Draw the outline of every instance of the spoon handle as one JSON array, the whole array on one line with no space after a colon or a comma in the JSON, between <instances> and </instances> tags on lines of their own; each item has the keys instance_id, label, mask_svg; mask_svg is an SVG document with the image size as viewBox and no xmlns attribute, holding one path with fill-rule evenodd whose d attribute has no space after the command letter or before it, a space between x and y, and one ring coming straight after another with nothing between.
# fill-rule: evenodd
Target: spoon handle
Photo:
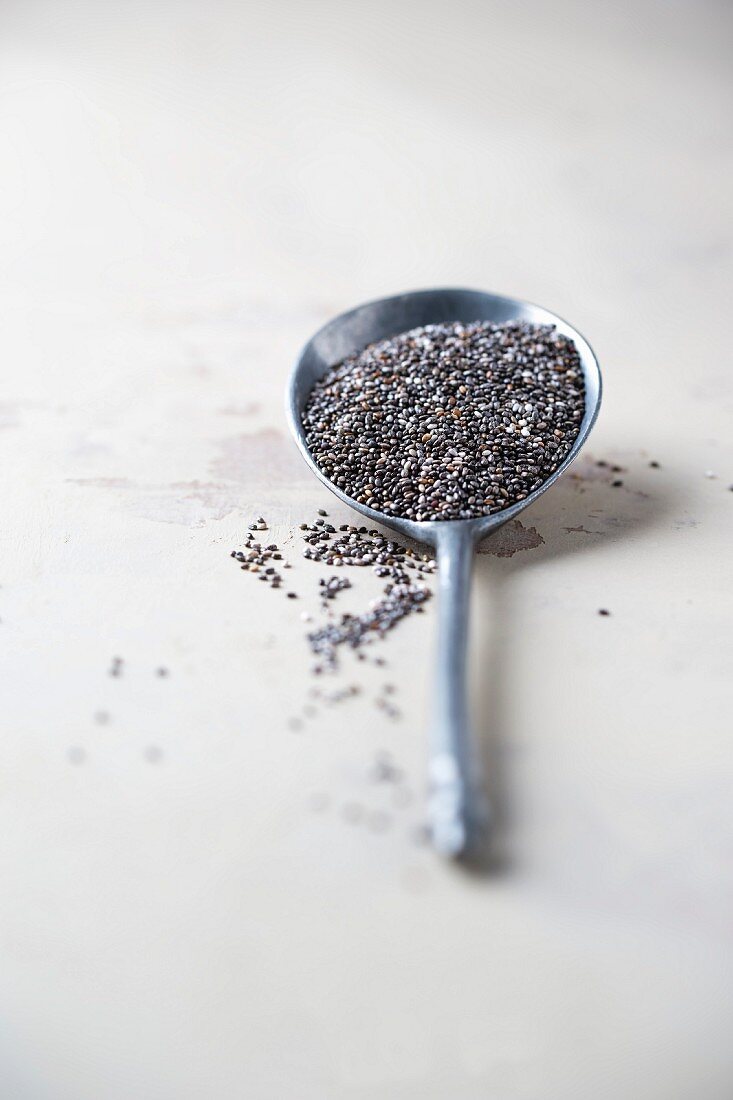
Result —
<instances>
[{"instance_id":1,"label":"spoon handle","mask_svg":"<svg viewBox=\"0 0 733 1100\"><path fill-rule=\"evenodd\" d=\"M487 808L475 758L470 727L467 696L467 650L472 566L474 554L474 535L461 524L445 522L438 533L437 546L439 593L437 663L434 696L434 707L429 746L429 816L434 847L442 854L454 858L466 854L474 846L479 830L486 825Z\"/></svg>"}]
</instances>

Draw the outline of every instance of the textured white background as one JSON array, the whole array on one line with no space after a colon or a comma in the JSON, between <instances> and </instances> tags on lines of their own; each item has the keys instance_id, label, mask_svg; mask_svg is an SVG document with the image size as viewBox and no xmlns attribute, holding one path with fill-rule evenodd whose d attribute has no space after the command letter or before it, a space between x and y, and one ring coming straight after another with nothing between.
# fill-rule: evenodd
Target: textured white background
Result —
<instances>
[{"instance_id":1,"label":"textured white background","mask_svg":"<svg viewBox=\"0 0 733 1100\"><path fill-rule=\"evenodd\" d=\"M731 449L731 11L725 3L402 3L4 2L0 11L0 461L2 465L0 828L0 1096L5 1100L617 1100L723 1100L731 1095L733 848L730 625ZM310 687L300 608L314 607L317 572L292 543L294 604L240 573L226 555L254 514L265 512L279 541L327 501L285 439L281 395L295 351L317 325L342 308L396 290L454 282L529 298L568 316L592 341L606 374L606 402L586 460L522 518L526 530L505 531L478 559L473 629L475 708L499 805L500 871L468 878L417 846L433 613L405 623L384 648L388 669L358 666L365 694L289 731ZM415 799L398 811L367 773L378 749L391 749ZM372 703L385 677L397 682L402 721L387 724ZM343 819L351 803L392 815L384 834ZM361 574L343 607L363 607L379 587ZM611 489L597 458L624 465L623 488ZM107 675L113 655L126 658L121 678Z\"/></svg>"}]
</instances>

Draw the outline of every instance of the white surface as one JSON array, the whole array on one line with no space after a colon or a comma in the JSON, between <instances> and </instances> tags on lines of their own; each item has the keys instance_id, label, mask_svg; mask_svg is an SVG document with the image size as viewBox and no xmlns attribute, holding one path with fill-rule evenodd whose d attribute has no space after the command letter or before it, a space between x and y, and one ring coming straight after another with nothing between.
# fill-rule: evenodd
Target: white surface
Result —
<instances>
[{"instance_id":1,"label":"white surface","mask_svg":"<svg viewBox=\"0 0 733 1100\"><path fill-rule=\"evenodd\" d=\"M3 539L2 621L0 1094L13 1100L454 1099L723 1100L733 1088L730 923L733 894L730 701L731 373L730 11L716 3L556 4L6 3L0 113ZM470 879L416 846L433 614L404 623L385 647L388 669L358 668L368 691L290 732L311 683L300 609L313 606L317 569L294 554L295 604L239 572L227 556L253 515L264 512L278 541L323 504L342 522L285 439L281 392L296 349L327 316L371 296L435 283L473 285L533 299L565 315L589 337L605 369L606 401L585 462L522 518L529 531L504 532L478 561L473 644L477 718L501 802L502 872ZM406 770L415 799L381 835L343 821L347 803L380 809L389 795L366 778L375 751L386 747ZM386 678L398 682L402 721L385 725L370 698ZM624 488L612 489L594 457L624 465ZM358 574L350 605L363 608L378 580ZM119 680L106 673L115 654L127 662ZM321 814L309 807L319 792L332 800Z\"/></svg>"}]
</instances>

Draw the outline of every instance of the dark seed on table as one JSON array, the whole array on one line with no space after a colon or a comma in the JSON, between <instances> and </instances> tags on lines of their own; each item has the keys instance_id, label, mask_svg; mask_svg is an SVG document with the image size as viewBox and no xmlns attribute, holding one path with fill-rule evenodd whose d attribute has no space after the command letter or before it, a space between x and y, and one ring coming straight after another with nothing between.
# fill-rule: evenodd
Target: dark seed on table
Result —
<instances>
[{"instance_id":1,"label":"dark seed on table","mask_svg":"<svg viewBox=\"0 0 733 1100\"><path fill-rule=\"evenodd\" d=\"M660 468L660 463L657 461L649 461L649 466L656 469Z\"/></svg>"},{"instance_id":2,"label":"dark seed on table","mask_svg":"<svg viewBox=\"0 0 733 1100\"><path fill-rule=\"evenodd\" d=\"M619 479L615 480L611 482L611 487L619 487L623 486L623 481Z\"/></svg>"},{"instance_id":3,"label":"dark seed on table","mask_svg":"<svg viewBox=\"0 0 733 1100\"><path fill-rule=\"evenodd\" d=\"M601 616L607 617L611 614L609 610L604 608L600 609L599 608L598 614Z\"/></svg>"},{"instance_id":4,"label":"dark seed on table","mask_svg":"<svg viewBox=\"0 0 733 1100\"><path fill-rule=\"evenodd\" d=\"M293 592L288 592L287 594L287 598L291 599L295 599L297 598L297 594Z\"/></svg>"},{"instance_id":5,"label":"dark seed on table","mask_svg":"<svg viewBox=\"0 0 733 1100\"><path fill-rule=\"evenodd\" d=\"M321 508L319 509L318 510L318 515L324 517L328 516L328 514L326 510Z\"/></svg>"}]
</instances>

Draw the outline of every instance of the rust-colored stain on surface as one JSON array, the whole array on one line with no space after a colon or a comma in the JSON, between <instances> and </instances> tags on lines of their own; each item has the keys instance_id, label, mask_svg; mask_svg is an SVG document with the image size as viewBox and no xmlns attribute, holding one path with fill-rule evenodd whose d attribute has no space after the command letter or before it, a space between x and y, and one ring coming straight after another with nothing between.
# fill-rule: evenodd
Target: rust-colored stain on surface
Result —
<instances>
[{"instance_id":1,"label":"rust-colored stain on surface","mask_svg":"<svg viewBox=\"0 0 733 1100\"><path fill-rule=\"evenodd\" d=\"M506 524L479 546L478 553L483 554L491 554L501 558L511 557L517 552L534 549L544 544L545 540L535 527L526 527L516 519Z\"/></svg>"},{"instance_id":2,"label":"rust-colored stain on surface","mask_svg":"<svg viewBox=\"0 0 733 1100\"><path fill-rule=\"evenodd\" d=\"M70 483L92 488L124 493L134 513L145 519L188 526L201 526L210 520L220 520L234 512L244 514L253 509L261 510L268 503L288 495L294 486L311 483L307 468L299 458L296 448L287 436L275 429L264 429L257 432L229 437L217 442L218 454L208 463L211 479L162 483L137 481L123 477L91 477L66 479Z\"/></svg>"},{"instance_id":3,"label":"rust-colored stain on surface","mask_svg":"<svg viewBox=\"0 0 733 1100\"><path fill-rule=\"evenodd\" d=\"M296 482L310 481L307 468L289 437L270 427L257 432L241 434L218 441L219 454L209 465L210 471L215 477L262 490L263 484L269 488L274 485L290 485Z\"/></svg>"}]
</instances>

